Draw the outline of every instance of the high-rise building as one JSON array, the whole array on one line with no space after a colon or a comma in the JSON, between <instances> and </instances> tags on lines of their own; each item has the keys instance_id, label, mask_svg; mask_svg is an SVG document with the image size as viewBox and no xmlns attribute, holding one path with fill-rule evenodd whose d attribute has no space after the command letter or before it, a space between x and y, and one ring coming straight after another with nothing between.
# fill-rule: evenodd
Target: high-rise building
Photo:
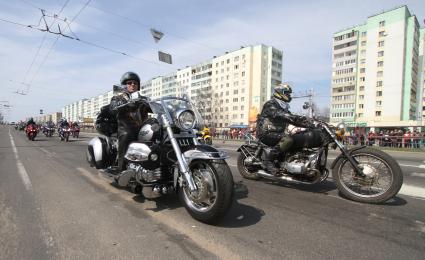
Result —
<instances>
[{"instance_id":1,"label":"high-rise building","mask_svg":"<svg viewBox=\"0 0 425 260\"><path fill-rule=\"evenodd\" d=\"M331 111L331 122L346 122L349 126L368 127L394 127L417 126L418 122L418 105L421 98L418 94L424 84L419 81L421 74L419 60L420 38L420 28L416 17L412 15L406 6L402 6L376 15L369 16L365 24L357 26L335 33L333 40L333 65Z\"/></svg>"}]
</instances>

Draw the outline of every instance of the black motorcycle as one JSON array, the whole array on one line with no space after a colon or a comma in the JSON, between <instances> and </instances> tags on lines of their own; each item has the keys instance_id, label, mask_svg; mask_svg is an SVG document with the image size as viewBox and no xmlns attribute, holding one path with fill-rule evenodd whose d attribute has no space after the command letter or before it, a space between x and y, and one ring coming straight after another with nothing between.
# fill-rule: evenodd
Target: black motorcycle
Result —
<instances>
[{"instance_id":1,"label":"black motorcycle","mask_svg":"<svg viewBox=\"0 0 425 260\"><path fill-rule=\"evenodd\" d=\"M199 144L194 129L202 124L202 118L194 106L187 100L182 98L168 97L155 100L141 99L133 94L130 102L134 103L139 107L148 105L152 112L151 117L144 121L139 132L137 141L130 143L125 156L126 170L114 178L118 185L128 187L134 192L141 193L146 197L154 197L167 194L177 193L185 207L192 217L202 222L209 223L215 223L226 213L232 203L233 191L233 180L230 168L225 160L228 156L224 153L210 146ZM105 120L97 120L97 130L105 136L94 137L89 143L87 154L87 159L91 166L102 169L115 164L117 157L118 141L109 125L114 124L112 116L106 116L108 109L104 108L101 113L105 116Z\"/></svg>"},{"instance_id":2,"label":"black motorcycle","mask_svg":"<svg viewBox=\"0 0 425 260\"><path fill-rule=\"evenodd\" d=\"M401 169L397 162L385 152L364 146L355 147L351 149L346 148L341 141L345 131L345 125L341 123L336 128L325 122L311 119L311 128L292 135L294 142L290 150L284 154L277 153L275 149L264 144L254 138L249 133L246 137L248 141L238 149L239 153L237 164L240 174L245 178L255 180L262 178L308 184L314 184L326 180L329 174L329 170L326 166L329 148L340 149L341 153L331 165L333 179L340 193L347 198L355 201L367 203L383 203L396 195L402 186L403 176ZM268 161L277 168L277 172L270 173L263 162Z\"/></svg>"}]
</instances>

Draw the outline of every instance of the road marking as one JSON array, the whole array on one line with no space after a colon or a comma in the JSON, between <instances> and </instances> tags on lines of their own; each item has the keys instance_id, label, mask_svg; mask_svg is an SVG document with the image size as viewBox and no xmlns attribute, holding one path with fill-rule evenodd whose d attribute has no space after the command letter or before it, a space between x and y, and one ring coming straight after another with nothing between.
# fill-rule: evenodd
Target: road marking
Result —
<instances>
[{"instance_id":1,"label":"road marking","mask_svg":"<svg viewBox=\"0 0 425 260\"><path fill-rule=\"evenodd\" d=\"M25 168L21 162L19 158L17 149L15 145L14 140L10 132L10 128L9 130L9 134L12 146L12 148L14 153L19 174L22 180L27 191L32 191L32 185L29 177Z\"/></svg>"},{"instance_id":2,"label":"road marking","mask_svg":"<svg viewBox=\"0 0 425 260\"><path fill-rule=\"evenodd\" d=\"M417 177L425 177L425 173L420 173L414 172L410 174L410 176Z\"/></svg>"},{"instance_id":3,"label":"road marking","mask_svg":"<svg viewBox=\"0 0 425 260\"><path fill-rule=\"evenodd\" d=\"M403 164L399 164L400 166L411 167L420 168L424 169L425 167L425 165L417 165Z\"/></svg>"},{"instance_id":4,"label":"road marking","mask_svg":"<svg viewBox=\"0 0 425 260\"><path fill-rule=\"evenodd\" d=\"M41 147L38 148L45 153L47 153L45 154L49 157L53 157L56 153L52 152L50 152L47 150Z\"/></svg>"},{"instance_id":5,"label":"road marking","mask_svg":"<svg viewBox=\"0 0 425 260\"><path fill-rule=\"evenodd\" d=\"M400 194L416 197L423 198L425 198L425 188L409 185L403 184L403 185L400 190L399 193Z\"/></svg>"}]
</instances>

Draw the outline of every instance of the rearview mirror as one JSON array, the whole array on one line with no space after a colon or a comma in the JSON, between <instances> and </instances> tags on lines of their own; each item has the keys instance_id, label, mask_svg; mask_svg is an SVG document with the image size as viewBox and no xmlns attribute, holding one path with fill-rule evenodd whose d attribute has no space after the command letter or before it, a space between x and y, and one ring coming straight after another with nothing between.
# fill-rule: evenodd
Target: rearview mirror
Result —
<instances>
[{"instance_id":1,"label":"rearview mirror","mask_svg":"<svg viewBox=\"0 0 425 260\"><path fill-rule=\"evenodd\" d=\"M114 94L119 93L121 93L125 91L124 87L120 85L113 85L113 90Z\"/></svg>"}]
</instances>

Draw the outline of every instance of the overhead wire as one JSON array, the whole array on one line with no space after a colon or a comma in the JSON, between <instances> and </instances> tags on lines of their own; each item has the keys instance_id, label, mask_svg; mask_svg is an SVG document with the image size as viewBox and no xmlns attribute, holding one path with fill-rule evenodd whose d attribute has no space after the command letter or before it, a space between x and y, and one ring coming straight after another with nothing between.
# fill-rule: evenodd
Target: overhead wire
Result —
<instances>
[{"instance_id":1,"label":"overhead wire","mask_svg":"<svg viewBox=\"0 0 425 260\"><path fill-rule=\"evenodd\" d=\"M50 54L55 47L60 37L59 33L58 35L46 54L44 58L37 69L30 81L26 92L28 93L31 86L35 78L38 74L44 64L47 60ZM92 0L88 0L83 6L72 19L70 23L68 24L71 24L82 12ZM58 15L56 16L55 17L53 23L52 21L52 26L63 10L70 0L66 0L65 4L62 7Z\"/></svg>"},{"instance_id":2,"label":"overhead wire","mask_svg":"<svg viewBox=\"0 0 425 260\"><path fill-rule=\"evenodd\" d=\"M47 36L47 30L44 34L42 39L32 60L29 67L28 68L25 73L24 76L23 82L26 83L27 79L27 78L37 59L39 55L41 49L44 44L45 41ZM40 10L44 16L44 10L41 8L37 6L32 3L25 0L19 0L35 8ZM57 15L57 16L61 16L60 15L64 9L68 4L70 0L66 0L59 11ZM27 87L26 93L27 92L28 93L31 84L35 76L34 75L33 77ZM52 27L56 21L56 15L55 17L51 24L50 23L50 27ZM43 15L42 17L40 17L39 25L40 25L41 19L44 19ZM39 69L37 69L35 74L33 75L37 74ZM47 23L46 25L46 26L48 30ZM42 64L45 61L43 60Z\"/></svg>"}]
</instances>

